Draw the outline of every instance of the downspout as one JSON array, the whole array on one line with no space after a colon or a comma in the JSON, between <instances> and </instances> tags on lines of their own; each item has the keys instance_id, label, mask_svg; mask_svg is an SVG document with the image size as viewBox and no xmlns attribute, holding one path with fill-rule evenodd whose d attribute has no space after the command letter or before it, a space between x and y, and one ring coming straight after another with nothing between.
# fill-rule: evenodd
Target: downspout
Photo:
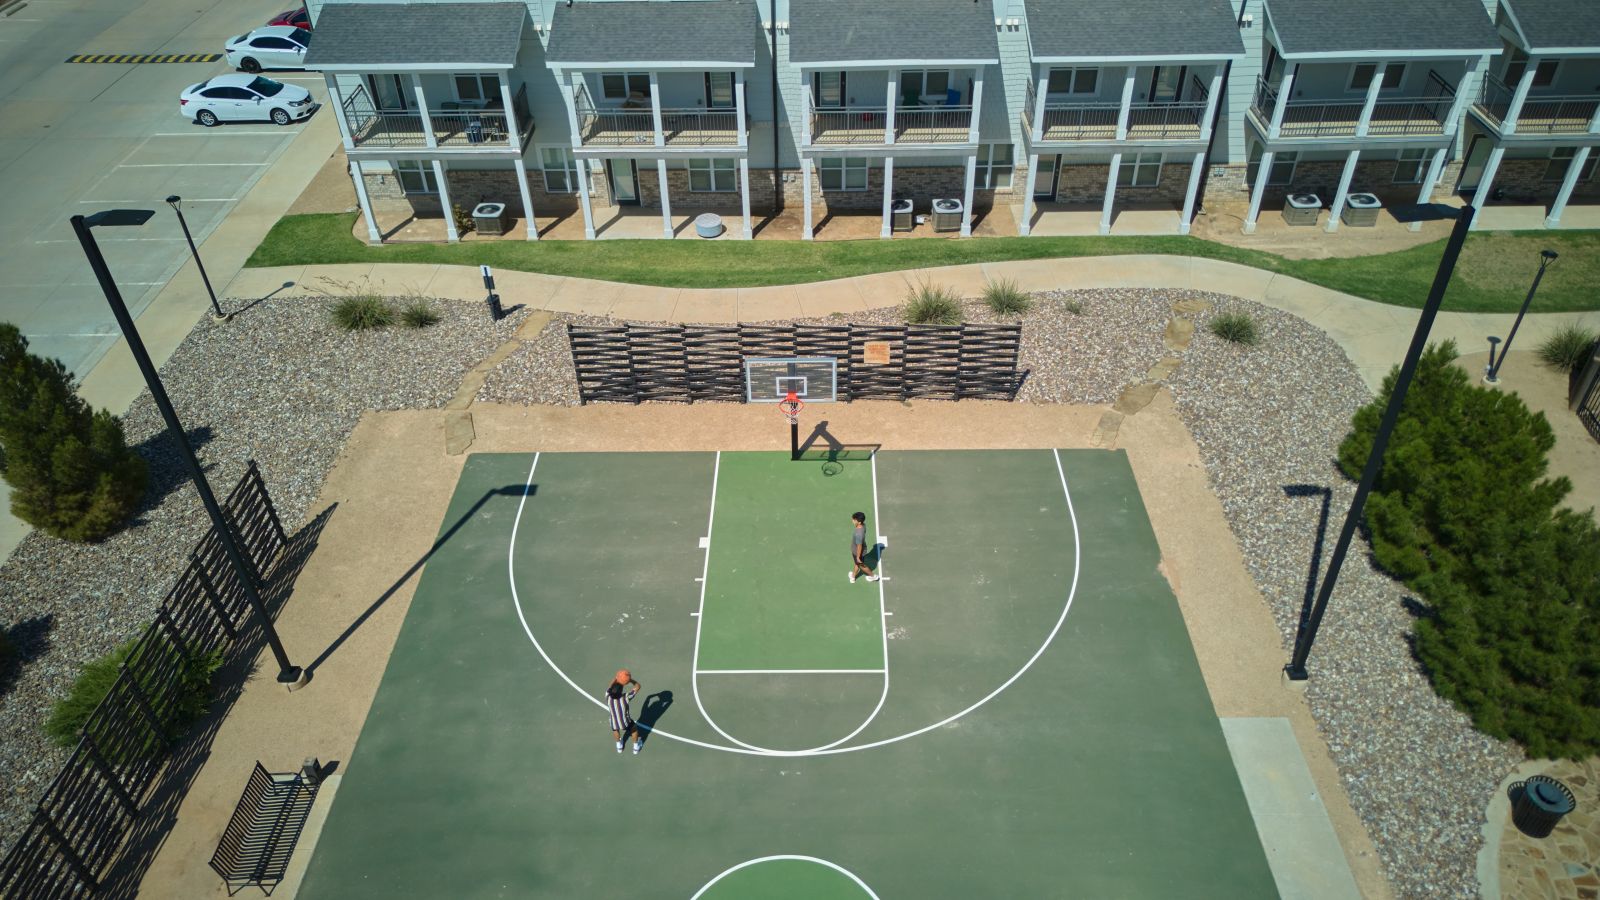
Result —
<instances>
[{"instance_id":1,"label":"downspout","mask_svg":"<svg viewBox=\"0 0 1600 900\"><path fill-rule=\"evenodd\" d=\"M777 0L771 0L771 31L770 36L771 58L771 107L773 127L773 167L774 213L782 211L784 204L780 158L780 141L782 130L778 113L779 107L779 86L777 66L777 35L778 31Z\"/></svg>"},{"instance_id":2,"label":"downspout","mask_svg":"<svg viewBox=\"0 0 1600 900\"><path fill-rule=\"evenodd\" d=\"M1231 73L1232 59L1228 59L1224 65L1223 76L1219 85L1218 94L1212 101L1217 105L1212 122L1212 132L1208 139L1194 213L1196 217L1204 210L1203 198L1206 196L1215 142L1219 128L1221 105L1228 94L1229 82ZM1236 28L1242 28L1244 16L1250 0L1241 0L1239 11L1236 21Z\"/></svg>"}]
</instances>

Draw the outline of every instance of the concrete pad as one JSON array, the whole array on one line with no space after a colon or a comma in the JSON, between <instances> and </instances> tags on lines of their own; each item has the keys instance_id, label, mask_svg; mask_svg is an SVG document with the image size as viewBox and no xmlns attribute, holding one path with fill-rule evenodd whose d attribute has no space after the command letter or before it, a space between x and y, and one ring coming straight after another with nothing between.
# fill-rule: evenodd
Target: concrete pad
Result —
<instances>
[{"instance_id":1,"label":"concrete pad","mask_svg":"<svg viewBox=\"0 0 1600 900\"><path fill-rule=\"evenodd\" d=\"M242 269L223 287L218 291L220 297L243 300L256 300L276 292L295 294L304 293L302 282L307 266L286 266L281 267ZM294 285L288 289L283 286L287 283Z\"/></svg>"},{"instance_id":2,"label":"concrete pad","mask_svg":"<svg viewBox=\"0 0 1600 900\"><path fill-rule=\"evenodd\" d=\"M607 316L613 304L622 291L624 284L599 282L582 279L569 278L564 280L555 290L533 305L541 308L584 315ZM503 291L503 296L512 296Z\"/></svg>"},{"instance_id":3,"label":"concrete pad","mask_svg":"<svg viewBox=\"0 0 1600 900\"><path fill-rule=\"evenodd\" d=\"M856 279L865 307L869 309L901 305L905 303L911 291L922 283L913 281L903 272L888 272L862 276ZM937 286L939 282L931 281L927 283Z\"/></svg>"},{"instance_id":4,"label":"concrete pad","mask_svg":"<svg viewBox=\"0 0 1600 900\"><path fill-rule=\"evenodd\" d=\"M795 285L737 289L737 317L740 322L761 322L796 318L803 314L799 293Z\"/></svg>"},{"instance_id":5,"label":"concrete pad","mask_svg":"<svg viewBox=\"0 0 1600 900\"><path fill-rule=\"evenodd\" d=\"M477 267L453 265L442 265L437 267L432 277L423 288L428 296L440 299L470 300L483 301L487 293L483 286L481 272ZM505 299L504 286L499 282L503 273L495 272L496 288Z\"/></svg>"},{"instance_id":6,"label":"concrete pad","mask_svg":"<svg viewBox=\"0 0 1600 900\"><path fill-rule=\"evenodd\" d=\"M1221 718L1221 725L1280 893L1284 900L1359 900L1361 894L1340 849L1339 842L1288 719L1282 718Z\"/></svg>"},{"instance_id":7,"label":"concrete pad","mask_svg":"<svg viewBox=\"0 0 1600 900\"><path fill-rule=\"evenodd\" d=\"M387 296L404 296L414 294L422 294L437 272L440 267L436 264L379 263L373 266L369 278L374 287L379 289Z\"/></svg>"},{"instance_id":8,"label":"concrete pad","mask_svg":"<svg viewBox=\"0 0 1600 900\"><path fill-rule=\"evenodd\" d=\"M1066 279L1061 266L1063 260L1024 260L980 264L984 274L989 281L1008 279L1016 282L1024 291L1058 290L1066 287Z\"/></svg>"},{"instance_id":9,"label":"concrete pad","mask_svg":"<svg viewBox=\"0 0 1600 900\"><path fill-rule=\"evenodd\" d=\"M1474 222L1472 231L1522 230L1542 230L1545 226L1546 207L1542 204L1534 205L1500 205L1490 204L1480 209Z\"/></svg>"},{"instance_id":10,"label":"concrete pad","mask_svg":"<svg viewBox=\"0 0 1600 900\"><path fill-rule=\"evenodd\" d=\"M732 323L738 321L737 291L729 289L685 289L680 292L670 320L674 322L703 323Z\"/></svg>"},{"instance_id":11,"label":"concrete pad","mask_svg":"<svg viewBox=\"0 0 1600 900\"><path fill-rule=\"evenodd\" d=\"M855 278L849 278L799 285L797 291L803 316L819 317L837 314L848 314L868 309Z\"/></svg>"},{"instance_id":12,"label":"concrete pad","mask_svg":"<svg viewBox=\"0 0 1600 900\"><path fill-rule=\"evenodd\" d=\"M906 278L913 284L919 284L925 281L952 289L961 297L969 299L981 298L990 283L981 265L975 264L918 269L907 271Z\"/></svg>"},{"instance_id":13,"label":"concrete pad","mask_svg":"<svg viewBox=\"0 0 1600 900\"><path fill-rule=\"evenodd\" d=\"M636 285L627 285L618 295L609 314L614 318L635 321L663 322L670 320L680 292L677 288Z\"/></svg>"},{"instance_id":14,"label":"concrete pad","mask_svg":"<svg viewBox=\"0 0 1600 900\"><path fill-rule=\"evenodd\" d=\"M596 290L613 295L621 285L535 273L506 270L496 270L495 274L496 288L505 306L510 307L517 304L522 304L535 309L555 309L550 303L552 298L566 289L569 282L577 282L571 286L575 291ZM465 295L468 299L476 296L482 300L483 290L480 278L475 289L469 289ZM475 273L475 269L468 270Z\"/></svg>"},{"instance_id":15,"label":"concrete pad","mask_svg":"<svg viewBox=\"0 0 1600 900\"><path fill-rule=\"evenodd\" d=\"M347 292L347 287L351 289L359 289L364 285L370 284L374 264L366 263L355 264L333 264L308 267L303 285L309 292L317 293L342 294Z\"/></svg>"}]
</instances>

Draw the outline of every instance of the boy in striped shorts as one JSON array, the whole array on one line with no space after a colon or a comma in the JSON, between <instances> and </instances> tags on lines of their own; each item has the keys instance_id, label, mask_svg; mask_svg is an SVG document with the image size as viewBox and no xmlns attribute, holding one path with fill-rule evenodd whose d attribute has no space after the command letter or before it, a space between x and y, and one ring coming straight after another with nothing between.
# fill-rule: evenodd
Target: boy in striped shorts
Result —
<instances>
[{"instance_id":1,"label":"boy in striped shorts","mask_svg":"<svg viewBox=\"0 0 1600 900\"><path fill-rule=\"evenodd\" d=\"M616 752L622 753L624 745L624 739L630 732L633 736L632 753L637 755L641 748L641 738L636 724L630 714L629 704L642 686L632 678L629 670L623 669L617 672L612 683L606 691L606 704L609 710L611 726L615 742Z\"/></svg>"}]
</instances>

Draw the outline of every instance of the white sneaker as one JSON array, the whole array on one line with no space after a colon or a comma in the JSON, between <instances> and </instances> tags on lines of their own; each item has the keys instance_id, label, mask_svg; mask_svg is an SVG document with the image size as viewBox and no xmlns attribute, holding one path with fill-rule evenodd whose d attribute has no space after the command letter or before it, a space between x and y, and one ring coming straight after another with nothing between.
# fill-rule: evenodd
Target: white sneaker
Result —
<instances>
[{"instance_id":1,"label":"white sneaker","mask_svg":"<svg viewBox=\"0 0 1600 900\"><path fill-rule=\"evenodd\" d=\"M637 741L632 744L632 753L635 755L639 755L641 748L641 743Z\"/></svg>"},{"instance_id":2,"label":"white sneaker","mask_svg":"<svg viewBox=\"0 0 1600 900\"><path fill-rule=\"evenodd\" d=\"M876 575L870 575L865 578L869 582L876 582L880 580L880 576Z\"/></svg>"},{"instance_id":3,"label":"white sneaker","mask_svg":"<svg viewBox=\"0 0 1600 900\"><path fill-rule=\"evenodd\" d=\"M856 574L852 571L849 575L849 582L852 584L856 583Z\"/></svg>"},{"instance_id":4,"label":"white sneaker","mask_svg":"<svg viewBox=\"0 0 1600 900\"><path fill-rule=\"evenodd\" d=\"M623 750L623 741L617 741L615 745L616 749L616 752L621 753Z\"/></svg>"}]
</instances>

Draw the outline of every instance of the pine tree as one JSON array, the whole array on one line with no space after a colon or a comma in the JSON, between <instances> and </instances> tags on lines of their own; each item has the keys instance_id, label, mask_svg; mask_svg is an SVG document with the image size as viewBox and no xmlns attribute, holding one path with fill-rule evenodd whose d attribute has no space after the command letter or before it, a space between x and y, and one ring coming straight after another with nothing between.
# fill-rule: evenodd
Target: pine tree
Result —
<instances>
[{"instance_id":1,"label":"pine tree","mask_svg":"<svg viewBox=\"0 0 1600 900\"><path fill-rule=\"evenodd\" d=\"M0 322L0 474L12 488L11 509L17 517L54 536L75 541L97 541L113 533L132 515L145 490L146 472L145 462L126 445L121 422L107 411L93 411L75 392L71 376L60 361L43 359L28 352L28 343L15 326Z\"/></svg>"}]
</instances>

